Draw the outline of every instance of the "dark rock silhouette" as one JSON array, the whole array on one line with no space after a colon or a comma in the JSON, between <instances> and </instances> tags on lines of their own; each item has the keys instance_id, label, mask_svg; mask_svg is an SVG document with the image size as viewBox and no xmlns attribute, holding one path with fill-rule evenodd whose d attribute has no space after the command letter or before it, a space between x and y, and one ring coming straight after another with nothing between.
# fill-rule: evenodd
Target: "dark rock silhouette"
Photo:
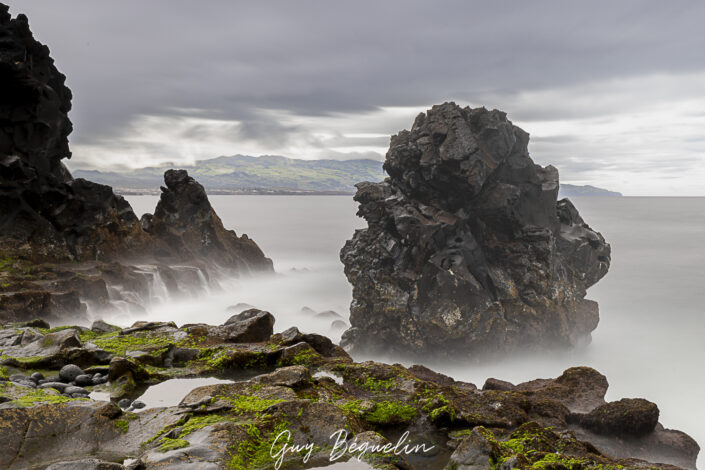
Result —
<instances>
[{"instance_id":1,"label":"dark rock silhouette","mask_svg":"<svg viewBox=\"0 0 705 470\"><path fill-rule=\"evenodd\" d=\"M457 358L485 356L525 349L578 345L586 341L599 320L597 303L585 299L586 290L608 272L611 249L600 234L592 230L580 217L574 206L566 199L557 202L558 172L553 166L542 167L533 163L527 149L529 136L497 110L461 108L453 103L445 103L417 116L411 131L403 131L392 137L384 168L390 177L379 183L360 182L355 198L360 204L358 214L367 220L369 228L357 231L340 252L347 276L353 287L350 328L344 335L344 344L357 350L446 355Z\"/></svg>"},{"instance_id":2,"label":"dark rock silhouette","mask_svg":"<svg viewBox=\"0 0 705 470\"><path fill-rule=\"evenodd\" d=\"M255 242L245 235L238 237L235 232L224 228L222 222L211 206L203 186L197 182L184 170L168 170L165 174L166 187L162 187L162 194L153 216L146 213L142 220L142 226L155 238L163 242L173 253L180 253L183 258L189 256L195 259L204 259L224 266L234 266L243 271L273 270L271 260L266 258Z\"/></svg>"},{"instance_id":3,"label":"dark rock silhouette","mask_svg":"<svg viewBox=\"0 0 705 470\"><path fill-rule=\"evenodd\" d=\"M126 200L114 193L111 187L72 177L61 160L72 157L67 140L73 126L68 118L72 95L49 53L49 49L34 39L24 14L12 19L7 6L0 4L0 318L11 322L34 317L58 319L82 315L86 310L85 301L103 307L109 299L108 284L114 284L143 296L155 276L127 265L135 259L142 264L154 264L170 290L181 292L211 266L239 273L273 270L272 263L249 237L226 230L212 208L202 187L183 171L167 171L164 193L153 218L147 217L141 223ZM179 270L170 270L172 264L181 265Z\"/></svg>"}]
</instances>

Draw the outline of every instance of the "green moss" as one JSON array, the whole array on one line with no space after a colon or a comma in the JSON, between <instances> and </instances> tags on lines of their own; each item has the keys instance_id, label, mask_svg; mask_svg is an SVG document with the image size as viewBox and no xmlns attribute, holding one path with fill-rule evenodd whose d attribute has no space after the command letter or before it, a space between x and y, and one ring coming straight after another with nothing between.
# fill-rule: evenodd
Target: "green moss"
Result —
<instances>
[{"instance_id":1,"label":"green moss","mask_svg":"<svg viewBox=\"0 0 705 470\"><path fill-rule=\"evenodd\" d=\"M256 353L256 355L250 359L247 363L244 364L244 368L249 369L266 368L267 364L266 357L263 353Z\"/></svg>"},{"instance_id":2,"label":"green moss","mask_svg":"<svg viewBox=\"0 0 705 470\"><path fill-rule=\"evenodd\" d=\"M114 425L123 433L127 433L129 430L129 422L125 419L118 419L114 421Z\"/></svg>"},{"instance_id":3,"label":"green moss","mask_svg":"<svg viewBox=\"0 0 705 470\"><path fill-rule=\"evenodd\" d=\"M433 409L429 414L431 421L436 422L443 418L447 416L451 422L455 421L456 417L456 412L454 408L448 405L444 405Z\"/></svg>"},{"instance_id":4,"label":"green moss","mask_svg":"<svg viewBox=\"0 0 705 470\"><path fill-rule=\"evenodd\" d=\"M128 351L142 350L146 349L156 353L154 350L161 350L173 343L162 337L141 335L137 334L121 335L117 331L98 336L92 339L93 343L100 348L115 355L125 356Z\"/></svg>"},{"instance_id":5,"label":"green moss","mask_svg":"<svg viewBox=\"0 0 705 470\"><path fill-rule=\"evenodd\" d=\"M159 452L164 452L187 447L191 444L189 442L183 439L179 439L163 438L159 447Z\"/></svg>"},{"instance_id":6,"label":"green moss","mask_svg":"<svg viewBox=\"0 0 705 470\"><path fill-rule=\"evenodd\" d=\"M218 396L217 398L227 401L233 406L233 412L238 414L255 413L260 413L275 404L286 401L282 399L267 399L254 396L240 395L236 396Z\"/></svg>"},{"instance_id":7,"label":"green moss","mask_svg":"<svg viewBox=\"0 0 705 470\"><path fill-rule=\"evenodd\" d=\"M570 458L559 454L550 453L545 455L539 460L535 461L530 468L537 470L548 470L556 468L562 468L570 470L582 470L587 467L589 467L591 462L581 459Z\"/></svg>"},{"instance_id":8,"label":"green moss","mask_svg":"<svg viewBox=\"0 0 705 470\"><path fill-rule=\"evenodd\" d=\"M5 379L9 378L9 373L6 367L0 366L0 378L5 378Z\"/></svg>"},{"instance_id":9,"label":"green moss","mask_svg":"<svg viewBox=\"0 0 705 470\"><path fill-rule=\"evenodd\" d=\"M191 417L183 426L178 437L182 438L196 431L211 425L224 422L231 421L233 418L226 415L209 414L211 415L197 416Z\"/></svg>"},{"instance_id":10,"label":"green moss","mask_svg":"<svg viewBox=\"0 0 705 470\"><path fill-rule=\"evenodd\" d=\"M362 413L361 406L362 400L351 400L342 405L337 405L340 409L348 413L352 414L356 416L362 416L363 412Z\"/></svg>"},{"instance_id":11,"label":"green moss","mask_svg":"<svg viewBox=\"0 0 705 470\"><path fill-rule=\"evenodd\" d=\"M405 404L397 401L383 401L375 404L374 408L364 418L369 422L375 424L386 424L394 422L400 422L407 423L413 420L417 415L417 410L414 406Z\"/></svg>"},{"instance_id":12,"label":"green moss","mask_svg":"<svg viewBox=\"0 0 705 470\"><path fill-rule=\"evenodd\" d=\"M9 271L13 270L15 262L15 261L12 257L6 256L7 257L0 258L0 271Z\"/></svg>"},{"instance_id":13,"label":"green moss","mask_svg":"<svg viewBox=\"0 0 705 470\"><path fill-rule=\"evenodd\" d=\"M283 422L277 424L272 431L263 435L259 428L253 424L248 425L246 429L250 440L239 442L234 449L235 453L231 455L231 459L228 463L228 468L235 470L257 469L258 468L271 466L273 460L271 455L275 455L282 449L285 444L285 440L279 439L275 445L274 441L280 434L288 429L289 423Z\"/></svg>"},{"instance_id":14,"label":"green moss","mask_svg":"<svg viewBox=\"0 0 705 470\"><path fill-rule=\"evenodd\" d=\"M27 393L20 397L16 398L10 402L20 407L30 407L39 404L55 404L66 403L66 402L79 400L88 401L88 398L71 398L60 395L55 395L48 392L43 389L27 389Z\"/></svg>"},{"instance_id":15,"label":"green moss","mask_svg":"<svg viewBox=\"0 0 705 470\"><path fill-rule=\"evenodd\" d=\"M368 376L364 382L360 379L358 379L354 382L363 389L374 391L387 391L393 388L395 384L394 378L386 380L376 379Z\"/></svg>"},{"instance_id":16,"label":"green moss","mask_svg":"<svg viewBox=\"0 0 705 470\"><path fill-rule=\"evenodd\" d=\"M298 353L292 358L287 362L291 365L302 365L307 366L311 365L318 356L316 352L312 350L305 350Z\"/></svg>"},{"instance_id":17,"label":"green moss","mask_svg":"<svg viewBox=\"0 0 705 470\"><path fill-rule=\"evenodd\" d=\"M491 464L492 469L498 469L511 457L518 456L529 465L521 467L537 470L618 470L624 467L617 465L604 465L589 459L571 457L562 453L566 445L566 441L549 428L544 428L534 423L527 423L511 434L507 440L503 441L497 440L493 433L482 427L476 427L475 430L484 436L494 449ZM546 452L549 448L553 452Z\"/></svg>"},{"instance_id":18,"label":"green moss","mask_svg":"<svg viewBox=\"0 0 705 470\"><path fill-rule=\"evenodd\" d=\"M40 356L13 357L6 355L0 355L0 360L8 359L12 359L21 364L18 367L25 369L32 368L32 366L37 365L43 361L46 357Z\"/></svg>"},{"instance_id":19,"label":"green moss","mask_svg":"<svg viewBox=\"0 0 705 470\"><path fill-rule=\"evenodd\" d=\"M429 415L430 418L434 423L444 418L448 418L451 422L456 420L457 412L448 399L441 393L436 390L425 388L417 395L415 402L422 405L421 410Z\"/></svg>"},{"instance_id":20,"label":"green moss","mask_svg":"<svg viewBox=\"0 0 705 470\"><path fill-rule=\"evenodd\" d=\"M91 341L91 342L96 338L102 335L102 333L90 330L83 330L79 332L79 336L82 342Z\"/></svg>"},{"instance_id":21,"label":"green moss","mask_svg":"<svg viewBox=\"0 0 705 470\"><path fill-rule=\"evenodd\" d=\"M204 348L199 352L198 359L205 361L209 368L214 369L220 369L224 368L229 363L230 357L224 349L220 348Z\"/></svg>"}]
</instances>

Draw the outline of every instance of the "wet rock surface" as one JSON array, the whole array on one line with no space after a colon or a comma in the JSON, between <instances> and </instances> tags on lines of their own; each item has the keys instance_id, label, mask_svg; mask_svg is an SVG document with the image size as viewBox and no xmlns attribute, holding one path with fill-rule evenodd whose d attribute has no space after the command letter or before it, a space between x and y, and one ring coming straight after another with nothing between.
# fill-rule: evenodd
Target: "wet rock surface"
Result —
<instances>
[{"instance_id":1,"label":"wet rock surface","mask_svg":"<svg viewBox=\"0 0 705 470\"><path fill-rule=\"evenodd\" d=\"M585 344L598 322L598 304L585 299L586 290L606 274L610 263L610 247L599 233L589 228L568 199L558 200L558 172L553 166L542 167L533 163L527 149L529 135L511 123L502 111L464 108L446 102L417 117L411 130L393 136L384 166L389 178L379 183L359 183L355 200L360 203L358 214L367 220L368 228L357 231L340 252L346 275L354 288L349 330L343 335L346 346L362 352L373 351L478 357L533 348L567 347Z\"/></svg>"},{"instance_id":2,"label":"wet rock surface","mask_svg":"<svg viewBox=\"0 0 705 470\"><path fill-rule=\"evenodd\" d=\"M643 399L627 399L606 404L607 380L602 374L588 367L573 367L554 379L538 379L516 385L499 379L489 379L482 390L419 365L408 367L372 362L355 362L328 338L291 328L281 333L263 335L259 342L227 342L230 325L244 320L267 317L253 310L221 326L197 324L179 326L169 322L138 322L123 330L104 324L97 330L78 327L51 328L45 323L5 324L0 330L0 342L17 356L0 353L0 446L7 451L0 454L0 467L12 469L39 468L79 461L94 465L121 464L127 457L137 461L128 468L143 469L172 468L274 468L276 460L268 455L277 435L289 430L292 444L314 444L308 465L328 466L332 445L331 434L342 429L348 433L346 441L395 445L406 430L410 432L409 443L423 443L434 452L396 456L372 451L362 459L381 468L423 469L430 468L557 468L604 470L608 468L693 468L700 448L690 437L678 431L666 430L658 422L658 407ZM178 406L145 409L139 397L148 387L174 378L205 377L237 377L235 381L186 389ZM47 357L34 344L60 332L70 332L78 342L57 351L47 344ZM303 453L286 453L284 463L292 468L303 467ZM173 351L192 351L175 363ZM89 399L99 391L112 402ZM80 386L84 376L90 376L92 385ZM22 348L32 348L33 356L22 355Z\"/></svg>"},{"instance_id":3,"label":"wet rock surface","mask_svg":"<svg viewBox=\"0 0 705 470\"><path fill-rule=\"evenodd\" d=\"M162 197L153 217L141 224L127 201L107 186L72 177L61 160L72 157L67 140L73 126L68 116L72 95L49 53L49 48L35 40L24 15L11 18L6 5L0 5L0 320L9 322L38 317L53 321L79 318L86 314L87 304L104 309L111 299L111 287L118 286L132 294L121 300L129 302L135 297L145 298L144 292L157 276L163 277L172 292L184 294L200 283L193 280L200 275L208 278L224 270L230 273L272 272L272 263L249 237L225 229L210 204L203 188L183 171L167 171ZM156 266L151 272L130 264L133 259ZM113 288L112 297L119 296Z\"/></svg>"}]
</instances>

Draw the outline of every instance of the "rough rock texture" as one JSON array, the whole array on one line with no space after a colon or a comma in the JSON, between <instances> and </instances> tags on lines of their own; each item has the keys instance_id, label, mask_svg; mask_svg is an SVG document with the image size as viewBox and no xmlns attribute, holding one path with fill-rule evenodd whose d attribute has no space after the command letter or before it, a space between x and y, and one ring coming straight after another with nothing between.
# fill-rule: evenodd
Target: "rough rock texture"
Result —
<instances>
[{"instance_id":1,"label":"rough rock texture","mask_svg":"<svg viewBox=\"0 0 705 470\"><path fill-rule=\"evenodd\" d=\"M153 216L147 213L142 219L142 226L156 238L163 241L175 253L180 253L182 257L191 257L195 259L204 259L225 267L233 267L243 271L273 271L272 261L264 255L255 242L251 240L245 235L238 237L233 230L226 230L209 202L204 188L183 170L168 170L165 174L166 187L162 187L162 194Z\"/></svg>"},{"instance_id":2,"label":"rough rock texture","mask_svg":"<svg viewBox=\"0 0 705 470\"><path fill-rule=\"evenodd\" d=\"M140 322L118 331L98 331L77 327L53 329L38 321L32 326L17 324L0 326L0 449L0 469L44 468L53 463L95 458L117 463L128 457L139 460L136 468L244 468L273 469L275 460L268 456L275 436L288 429L295 444L315 443L309 467L303 467L300 454L287 454L282 468L306 468L328 465L332 433L345 428L359 440L395 444L406 430L412 443L436 447L433 452L397 457L369 451L365 459L383 469L471 468L570 469L598 470L672 467L628 459L641 459L694 469L699 447L688 435L655 424L657 407L639 399L604 404L607 382L601 373L586 367L573 367L554 379L539 379L517 385L497 380L489 380L490 388L482 390L420 366L408 367L371 362L356 363L338 346L320 335L302 333L296 327L250 343L227 342L230 325L177 325L165 322ZM184 397L176 408L152 409L132 413L144 388L173 378L216 376L236 381L182 390ZM79 340L57 351L50 343L63 331ZM87 392L108 392L117 405L88 401ZM64 380L91 375L95 385L80 387ZM591 417L603 417L606 432L598 435Z\"/></svg>"},{"instance_id":3,"label":"rough rock texture","mask_svg":"<svg viewBox=\"0 0 705 470\"><path fill-rule=\"evenodd\" d=\"M124 199L113 194L109 187L82 180L74 180L60 160L71 157L67 137L73 128L68 116L72 95L64 83L65 77L56 69L48 48L34 39L24 15L11 20L7 6L0 4L0 122L0 230L5 250L12 248L33 259L83 259L100 257L117 250L141 246L146 239L134 214Z\"/></svg>"},{"instance_id":4,"label":"rough rock texture","mask_svg":"<svg viewBox=\"0 0 705 470\"><path fill-rule=\"evenodd\" d=\"M378 350L460 356L479 356L530 348L580 345L598 324L598 304L585 299L586 290L607 273L610 261L610 246L580 218L574 206L566 199L557 202L558 174L556 168L536 166L528 155L528 134L514 125L498 110L461 108L453 103L444 103L417 117L411 130L393 136L384 166L389 178L380 183L360 183L355 198L360 204L358 214L367 220L369 228L357 231L340 252L347 277L354 287L349 330L343 335L346 345L359 350Z\"/></svg>"},{"instance_id":5,"label":"rough rock texture","mask_svg":"<svg viewBox=\"0 0 705 470\"><path fill-rule=\"evenodd\" d=\"M583 415L578 415L576 420L585 428L597 434L614 435L622 437L643 436L652 433L658 423L659 411L657 405L644 399L623 399L619 401L604 404Z\"/></svg>"},{"instance_id":6,"label":"rough rock texture","mask_svg":"<svg viewBox=\"0 0 705 470\"><path fill-rule=\"evenodd\" d=\"M24 14L12 19L6 6L0 3L0 320L11 321L40 317L55 320L80 317L86 313L86 305L104 309L111 299L110 284L131 292L121 301L134 303L135 296L148 301L142 295L158 274L163 278L169 290L182 293L200 284L199 274L208 278L208 269L241 273L272 270L272 263L249 237L226 230L212 208L202 187L183 171L168 171L165 177L166 187L151 224L145 222L145 230L127 201L107 186L72 177L62 160L71 156L67 139L73 127L68 117L72 96L46 47L34 39ZM138 259L140 264L160 264L158 273L145 273L142 268L123 264ZM178 264L179 270L169 268Z\"/></svg>"}]
</instances>

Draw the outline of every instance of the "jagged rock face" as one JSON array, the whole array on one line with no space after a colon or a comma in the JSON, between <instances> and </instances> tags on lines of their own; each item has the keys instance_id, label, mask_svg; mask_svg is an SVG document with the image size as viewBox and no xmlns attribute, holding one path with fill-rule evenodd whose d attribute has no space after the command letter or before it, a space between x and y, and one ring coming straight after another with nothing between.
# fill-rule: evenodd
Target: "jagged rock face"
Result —
<instances>
[{"instance_id":1,"label":"jagged rock face","mask_svg":"<svg viewBox=\"0 0 705 470\"><path fill-rule=\"evenodd\" d=\"M64 84L65 76L57 70L47 48L33 38L25 14L11 20L7 5L0 4L0 97L0 154L18 155L29 164L37 169L40 176L68 177L61 170L61 159L70 157L67 137L73 129L67 114L71 108L71 92Z\"/></svg>"},{"instance_id":2,"label":"jagged rock face","mask_svg":"<svg viewBox=\"0 0 705 470\"><path fill-rule=\"evenodd\" d=\"M35 260L78 260L110 258L127 250L143 249L148 241L128 203L113 193L111 188L80 179L75 182L61 160L71 156L67 138L73 128L67 114L71 108L72 93L65 85L65 76L58 71L47 47L34 39L24 14L11 19L7 6L0 4L0 229L5 249Z\"/></svg>"},{"instance_id":3,"label":"jagged rock face","mask_svg":"<svg viewBox=\"0 0 705 470\"><path fill-rule=\"evenodd\" d=\"M102 306L108 301L108 284L137 289L132 291L140 296L149 281L141 270L121 263L157 264L171 290L184 290L171 287L200 285L200 281L178 283L168 264L197 267L189 272L208 275L207 271L214 263L236 272L272 271L272 264L251 239L226 230L211 207L203 188L184 172L167 172L164 192L152 224L145 222L146 231L127 201L114 193L111 187L72 177L61 159L71 157L67 137L73 128L68 117L72 96L46 47L34 39L25 16L10 17L7 6L0 4L0 320L20 320L33 316L54 319L84 316L87 307L82 302Z\"/></svg>"},{"instance_id":4,"label":"jagged rock face","mask_svg":"<svg viewBox=\"0 0 705 470\"><path fill-rule=\"evenodd\" d=\"M584 341L598 324L598 304L585 299L586 290L606 274L610 263L610 248L602 236L587 225L567 198L557 202L558 172L553 166L542 167L533 163L527 149L529 135L511 123L502 111L464 108L446 102L417 117L411 130L393 136L384 167L390 178L380 183L360 183L354 199L360 203L358 214L367 220L369 228L357 231L340 252L346 275L353 286L350 329L344 334L344 344L355 349L455 356L485 356L523 349L576 345Z\"/></svg>"},{"instance_id":5,"label":"jagged rock face","mask_svg":"<svg viewBox=\"0 0 705 470\"><path fill-rule=\"evenodd\" d=\"M163 242L173 252L182 257L209 260L221 266L247 271L273 271L272 261L264 256L257 244L245 235L238 237L234 231L225 229L221 220L212 208L202 185L197 182L184 170L168 170L165 174L166 187L162 187L162 194L153 216L146 214L142 219L142 226L157 239Z\"/></svg>"}]
</instances>

